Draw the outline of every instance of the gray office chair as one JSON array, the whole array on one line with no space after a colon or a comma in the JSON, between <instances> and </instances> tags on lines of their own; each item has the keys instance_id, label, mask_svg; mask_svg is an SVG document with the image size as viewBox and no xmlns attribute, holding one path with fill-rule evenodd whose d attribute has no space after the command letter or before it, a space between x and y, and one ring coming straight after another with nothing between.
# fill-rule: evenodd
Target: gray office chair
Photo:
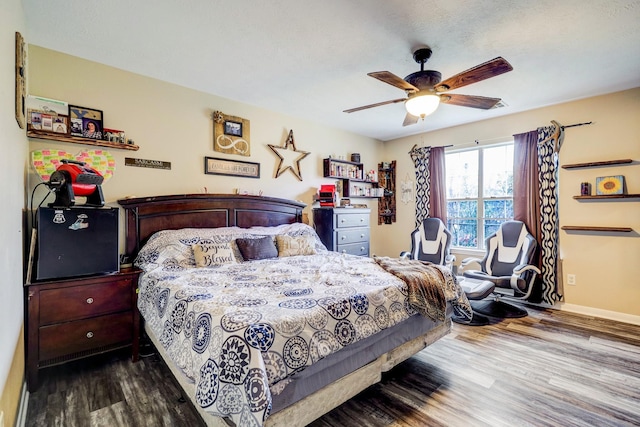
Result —
<instances>
[{"instance_id":1,"label":"gray office chair","mask_svg":"<svg viewBox=\"0 0 640 427\"><path fill-rule=\"evenodd\" d=\"M451 239L452 235L439 218L426 218L422 222L411 234L411 241L412 243L411 252L401 252L400 257L430 262L436 264L444 265L452 270L455 255L450 254ZM473 280L457 277L458 281L465 294L469 300L478 300L486 298L493 292L495 285L489 281L481 280ZM490 322L486 317L475 313L470 321L456 316L455 313L452 317L453 321L462 324L477 326L485 325Z\"/></svg>"},{"instance_id":2,"label":"gray office chair","mask_svg":"<svg viewBox=\"0 0 640 427\"><path fill-rule=\"evenodd\" d=\"M411 252L403 252L400 254L401 258L406 258L427 261L436 264L444 265L451 268L456 257L450 254L451 234L446 228L443 222L438 218L425 218L422 222L411 234Z\"/></svg>"},{"instance_id":3,"label":"gray office chair","mask_svg":"<svg viewBox=\"0 0 640 427\"><path fill-rule=\"evenodd\" d=\"M489 281L495 284L494 299L472 302L473 310L490 317L506 318L523 317L528 314L526 310L501 300L501 296L507 296L517 299L524 300L530 296L536 276L541 272L536 266L530 264L535 253L537 243L521 221L505 221L496 232L486 238L486 253L483 259L469 258L462 261L461 265L464 277L479 280ZM469 270L465 269L474 262L479 265L479 270Z\"/></svg>"}]
</instances>

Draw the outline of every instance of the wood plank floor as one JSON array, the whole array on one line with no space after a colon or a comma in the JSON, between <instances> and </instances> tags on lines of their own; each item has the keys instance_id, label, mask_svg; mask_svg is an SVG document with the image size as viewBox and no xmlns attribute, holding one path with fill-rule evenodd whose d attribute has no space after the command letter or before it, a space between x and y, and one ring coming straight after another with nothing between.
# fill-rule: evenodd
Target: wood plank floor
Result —
<instances>
[{"instance_id":1,"label":"wood plank floor","mask_svg":"<svg viewBox=\"0 0 640 427\"><path fill-rule=\"evenodd\" d=\"M626 324L562 312L528 307L529 317L501 321L484 327L454 326L452 333L386 374L381 382L314 422L310 427L500 426L640 426L640 326ZM42 385L37 392L30 395L26 426L204 426L191 404L180 400L181 394L165 365L155 356L144 358L138 363L132 364L124 353L108 355L47 369L42 372Z\"/></svg>"}]
</instances>

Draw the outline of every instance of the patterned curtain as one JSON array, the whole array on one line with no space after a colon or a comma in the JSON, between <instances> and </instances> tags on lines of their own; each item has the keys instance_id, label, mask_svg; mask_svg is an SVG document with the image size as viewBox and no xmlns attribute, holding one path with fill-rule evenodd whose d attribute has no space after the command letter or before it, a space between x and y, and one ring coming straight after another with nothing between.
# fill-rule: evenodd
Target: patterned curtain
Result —
<instances>
[{"instance_id":1,"label":"patterned curtain","mask_svg":"<svg viewBox=\"0 0 640 427\"><path fill-rule=\"evenodd\" d=\"M447 223L446 194L445 147L416 147L411 150L410 155L414 163L416 171L416 211L415 222L416 228L420 225L425 218L432 217L440 218L445 225Z\"/></svg>"},{"instance_id":2,"label":"patterned curtain","mask_svg":"<svg viewBox=\"0 0 640 427\"><path fill-rule=\"evenodd\" d=\"M416 204L415 227L417 228L425 218L429 217L430 201L430 174L429 163L431 152L431 147L414 147L409 153L415 165L416 181Z\"/></svg>"},{"instance_id":3,"label":"patterned curtain","mask_svg":"<svg viewBox=\"0 0 640 427\"><path fill-rule=\"evenodd\" d=\"M562 285L559 281L558 274L558 237L559 233L558 208L558 153L562 137L562 128L556 124L556 126L538 128L538 164L540 188L540 221L541 231L540 252L542 279L542 302L552 305L562 298Z\"/></svg>"}]
</instances>

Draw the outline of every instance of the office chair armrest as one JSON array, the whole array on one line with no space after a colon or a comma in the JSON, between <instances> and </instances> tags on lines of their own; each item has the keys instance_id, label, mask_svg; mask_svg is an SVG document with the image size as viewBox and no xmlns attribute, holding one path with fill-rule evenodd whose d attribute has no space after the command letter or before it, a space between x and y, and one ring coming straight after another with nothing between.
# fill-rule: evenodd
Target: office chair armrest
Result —
<instances>
[{"instance_id":1,"label":"office chair armrest","mask_svg":"<svg viewBox=\"0 0 640 427\"><path fill-rule=\"evenodd\" d=\"M537 274L541 274L541 272L536 266L528 264L521 264L517 266L513 269L513 274L516 275L520 276L521 275L525 272L531 270L535 272Z\"/></svg>"},{"instance_id":2,"label":"office chair armrest","mask_svg":"<svg viewBox=\"0 0 640 427\"><path fill-rule=\"evenodd\" d=\"M411 253L406 251L402 251L400 254L399 258L402 259L409 259L409 260L413 259Z\"/></svg>"},{"instance_id":3,"label":"office chair armrest","mask_svg":"<svg viewBox=\"0 0 640 427\"><path fill-rule=\"evenodd\" d=\"M449 255L447 256L446 256L444 261L444 265L448 268L453 272L453 264L456 259L455 255Z\"/></svg>"},{"instance_id":4,"label":"office chair armrest","mask_svg":"<svg viewBox=\"0 0 640 427\"><path fill-rule=\"evenodd\" d=\"M517 298L521 299L525 299L529 298L533 289L533 285L536 275L541 273L539 269L535 266L527 264L522 264L515 267L513 273L511 277L510 284L511 288L523 294ZM520 289L517 285L520 280L524 282L524 289ZM530 275L528 281L525 274L528 270L534 272Z\"/></svg>"},{"instance_id":5,"label":"office chair armrest","mask_svg":"<svg viewBox=\"0 0 640 427\"><path fill-rule=\"evenodd\" d=\"M460 266L461 270L465 270L467 266L471 264L475 264L475 268L473 269L480 270L481 270L481 264L482 259L478 258L468 257L470 258L466 258L461 261Z\"/></svg>"}]
</instances>

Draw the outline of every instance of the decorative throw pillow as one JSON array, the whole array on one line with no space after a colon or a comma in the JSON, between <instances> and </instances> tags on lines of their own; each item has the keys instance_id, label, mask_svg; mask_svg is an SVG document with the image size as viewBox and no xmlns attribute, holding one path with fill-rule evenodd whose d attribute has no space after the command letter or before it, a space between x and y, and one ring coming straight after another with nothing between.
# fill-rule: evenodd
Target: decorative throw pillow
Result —
<instances>
[{"instance_id":1,"label":"decorative throw pillow","mask_svg":"<svg viewBox=\"0 0 640 427\"><path fill-rule=\"evenodd\" d=\"M265 237L251 238L244 238L236 239L236 243L242 256L245 261L256 260L278 257L278 251L271 236L263 236Z\"/></svg>"},{"instance_id":2,"label":"decorative throw pillow","mask_svg":"<svg viewBox=\"0 0 640 427\"><path fill-rule=\"evenodd\" d=\"M197 267L208 267L217 266L225 264L235 263L236 261L232 248L229 242L224 243L219 243L197 244L192 245L195 261Z\"/></svg>"},{"instance_id":3,"label":"decorative throw pillow","mask_svg":"<svg viewBox=\"0 0 640 427\"><path fill-rule=\"evenodd\" d=\"M315 249L315 239L311 235L297 236L296 237L285 235L276 235L276 241L279 257L284 257L302 255L313 255L317 253Z\"/></svg>"}]
</instances>

